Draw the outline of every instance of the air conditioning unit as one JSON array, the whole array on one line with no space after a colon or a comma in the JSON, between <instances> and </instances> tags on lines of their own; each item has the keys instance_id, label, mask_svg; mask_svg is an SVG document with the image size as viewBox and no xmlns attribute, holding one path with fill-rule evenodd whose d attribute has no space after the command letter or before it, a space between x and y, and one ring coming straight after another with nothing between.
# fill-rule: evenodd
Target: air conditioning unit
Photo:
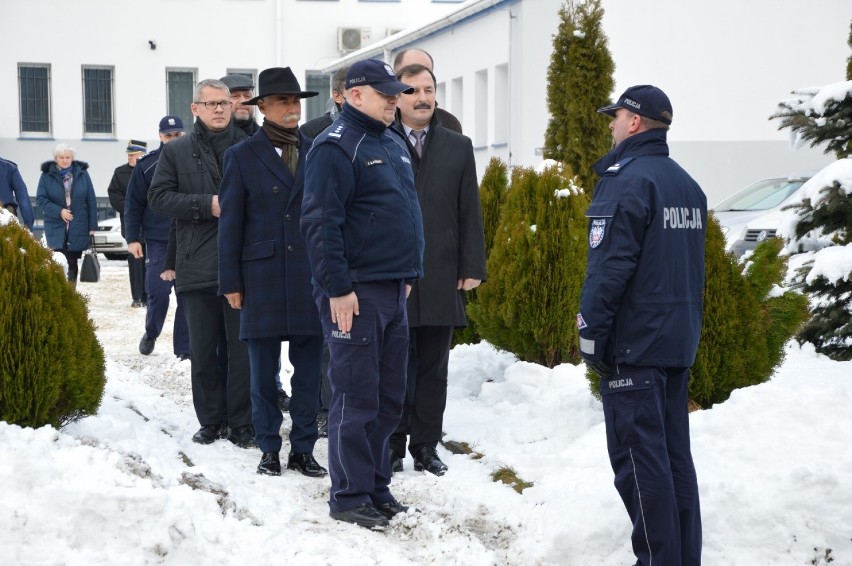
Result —
<instances>
[{"instance_id":1,"label":"air conditioning unit","mask_svg":"<svg viewBox=\"0 0 852 566\"><path fill-rule=\"evenodd\" d=\"M404 29L405 28L386 28L386 37L389 37L398 33Z\"/></svg>"},{"instance_id":2,"label":"air conditioning unit","mask_svg":"<svg viewBox=\"0 0 852 566\"><path fill-rule=\"evenodd\" d=\"M341 52L350 52L360 49L368 44L370 39L370 28L362 28L340 27L338 30L338 50Z\"/></svg>"}]
</instances>

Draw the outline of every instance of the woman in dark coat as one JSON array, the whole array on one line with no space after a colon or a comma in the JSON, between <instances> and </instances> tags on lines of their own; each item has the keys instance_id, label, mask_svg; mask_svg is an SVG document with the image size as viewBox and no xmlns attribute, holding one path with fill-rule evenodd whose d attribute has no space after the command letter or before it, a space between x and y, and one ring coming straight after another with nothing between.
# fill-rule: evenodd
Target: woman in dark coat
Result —
<instances>
[{"instance_id":1,"label":"woman in dark coat","mask_svg":"<svg viewBox=\"0 0 852 566\"><path fill-rule=\"evenodd\" d=\"M44 232L48 247L65 255L68 263L68 280L76 285L78 270L78 262L84 250L88 249L91 236L97 228L97 210L95 193L91 179L87 171L88 163L75 160L75 150L64 144L59 144L54 149L54 160L43 163L41 167L42 173L38 185L36 197L37 204L42 210L44 218Z\"/></svg>"}]
</instances>

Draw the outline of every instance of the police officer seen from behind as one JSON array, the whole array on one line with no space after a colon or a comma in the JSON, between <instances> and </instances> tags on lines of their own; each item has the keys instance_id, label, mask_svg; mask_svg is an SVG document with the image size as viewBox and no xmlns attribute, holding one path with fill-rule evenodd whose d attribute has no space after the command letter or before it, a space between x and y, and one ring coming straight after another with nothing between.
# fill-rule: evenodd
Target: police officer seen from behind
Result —
<instances>
[{"instance_id":1,"label":"police officer seen from behind","mask_svg":"<svg viewBox=\"0 0 852 566\"><path fill-rule=\"evenodd\" d=\"M706 197L696 182L670 157L666 137L673 113L669 99L660 89L648 84L628 88L615 104L598 110L613 117L610 125L615 147L594 165L600 178L586 215L589 219L587 274L581 294L578 322L581 353L588 366L600 375L609 456L615 475L615 484L633 524L632 544L638 565L700 565L702 536L698 487L690 446L688 403L689 368L694 362L701 332L705 270L704 254L707 213Z\"/></svg>"},{"instance_id":2,"label":"police officer seen from behind","mask_svg":"<svg viewBox=\"0 0 852 566\"><path fill-rule=\"evenodd\" d=\"M405 391L408 339L406 301L411 281L423 275L423 229L408 149L398 133L388 127L394 120L399 94L414 90L397 80L390 66L374 58L353 63L346 77L346 101L338 119L316 139L308 155L301 224L313 275L314 293L330 355L328 371L332 392L329 414L330 517L370 528L385 528L393 516L408 509L394 498L389 489L391 477L387 439L400 420Z\"/></svg>"},{"instance_id":3,"label":"police officer seen from behind","mask_svg":"<svg viewBox=\"0 0 852 566\"><path fill-rule=\"evenodd\" d=\"M288 341L288 355L294 369L289 410L292 421L287 467L310 477L324 477L328 472L314 460L313 451L318 435L316 418L319 407L321 353L323 341L316 306L312 298L311 274L304 239L299 232L304 178L304 160L311 141L299 133L298 124L301 114L301 98L316 96L317 92L303 91L291 69L277 67L261 71L259 78L259 95L246 103L256 104L265 118L261 130L248 140L225 152L224 174L220 192L222 211L219 222L219 291L241 315L240 338L248 343L251 377L252 417L257 443L263 454L256 471L262 474L281 475L280 461L282 413L279 409L276 381L280 365L282 339Z\"/></svg>"}]
</instances>

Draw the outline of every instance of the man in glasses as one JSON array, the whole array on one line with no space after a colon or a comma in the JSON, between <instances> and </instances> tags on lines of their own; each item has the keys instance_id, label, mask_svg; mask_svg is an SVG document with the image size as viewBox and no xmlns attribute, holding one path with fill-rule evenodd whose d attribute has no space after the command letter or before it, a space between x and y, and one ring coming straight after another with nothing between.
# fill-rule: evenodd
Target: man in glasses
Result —
<instances>
[{"instance_id":1,"label":"man in glasses","mask_svg":"<svg viewBox=\"0 0 852 566\"><path fill-rule=\"evenodd\" d=\"M174 277L173 272L164 274L169 236L172 218L154 212L148 205L148 193L163 145L185 135L183 122L179 116L167 115L159 121L159 132L160 146L139 159L129 181L124 211L125 227L129 253L136 258L143 258L146 264L145 279L145 289L148 299L145 321L145 332L139 343L139 350L142 355L149 355L154 351L156 340L160 336L168 312ZM173 345L175 355L182 360L189 359L189 338L183 306L182 296L178 294L174 320Z\"/></svg>"},{"instance_id":2,"label":"man in glasses","mask_svg":"<svg viewBox=\"0 0 852 566\"><path fill-rule=\"evenodd\" d=\"M229 441L243 448L255 446L249 391L249 364L246 343L239 341L240 315L218 292L218 219L220 212L218 196L224 153L229 147L246 138L245 133L231 123L232 104L228 87L219 80L205 79L196 86L191 110L196 119L191 133L164 145L149 192L149 204L154 211L174 218L176 289L183 297L190 338L193 403L201 428L192 438L195 443L210 444L218 438L226 410ZM228 356L227 393L223 400L217 352L220 325L224 319Z\"/></svg>"}]
</instances>

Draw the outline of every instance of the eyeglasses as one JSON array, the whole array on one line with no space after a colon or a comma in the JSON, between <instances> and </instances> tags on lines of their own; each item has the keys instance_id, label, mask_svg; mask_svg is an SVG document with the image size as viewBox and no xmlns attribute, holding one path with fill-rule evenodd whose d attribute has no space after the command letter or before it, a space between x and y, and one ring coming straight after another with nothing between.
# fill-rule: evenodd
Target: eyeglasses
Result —
<instances>
[{"instance_id":1,"label":"eyeglasses","mask_svg":"<svg viewBox=\"0 0 852 566\"><path fill-rule=\"evenodd\" d=\"M221 107L223 109L230 109L233 104L231 101L195 101L195 104L202 105L209 110L214 110L218 107Z\"/></svg>"}]
</instances>

